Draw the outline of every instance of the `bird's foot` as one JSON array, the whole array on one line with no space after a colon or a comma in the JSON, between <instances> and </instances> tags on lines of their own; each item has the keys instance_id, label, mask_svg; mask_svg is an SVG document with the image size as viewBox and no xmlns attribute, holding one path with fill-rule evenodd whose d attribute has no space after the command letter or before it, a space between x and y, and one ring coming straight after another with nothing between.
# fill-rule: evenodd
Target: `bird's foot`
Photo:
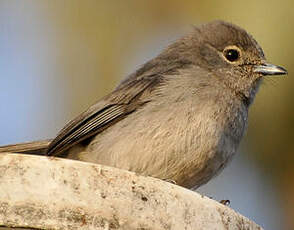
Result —
<instances>
[{"instance_id":1,"label":"bird's foot","mask_svg":"<svg viewBox=\"0 0 294 230\"><path fill-rule=\"evenodd\" d=\"M162 179L165 181L171 183L175 185L177 185L176 181L171 179Z\"/></svg>"},{"instance_id":2,"label":"bird's foot","mask_svg":"<svg viewBox=\"0 0 294 230\"><path fill-rule=\"evenodd\" d=\"M226 206L229 206L230 204L230 200L221 200L220 203Z\"/></svg>"}]
</instances>

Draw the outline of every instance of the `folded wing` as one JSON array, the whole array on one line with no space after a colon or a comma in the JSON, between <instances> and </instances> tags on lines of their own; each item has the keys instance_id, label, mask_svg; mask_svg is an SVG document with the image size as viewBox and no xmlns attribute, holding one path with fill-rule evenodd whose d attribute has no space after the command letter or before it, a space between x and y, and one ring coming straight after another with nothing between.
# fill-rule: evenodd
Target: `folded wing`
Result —
<instances>
[{"instance_id":1,"label":"folded wing","mask_svg":"<svg viewBox=\"0 0 294 230\"><path fill-rule=\"evenodd\" d=\"M162 79L158 75L156 76L150 76L130 81L123 84L110 94L103 98L65 126L50 144L46 155L58 155L74 145L102 131L110 125L124 118L128 114L132 113L142 105L149 102L150 97L148 96L157 84L154 84Z\"/></svg>"}]
</instances>

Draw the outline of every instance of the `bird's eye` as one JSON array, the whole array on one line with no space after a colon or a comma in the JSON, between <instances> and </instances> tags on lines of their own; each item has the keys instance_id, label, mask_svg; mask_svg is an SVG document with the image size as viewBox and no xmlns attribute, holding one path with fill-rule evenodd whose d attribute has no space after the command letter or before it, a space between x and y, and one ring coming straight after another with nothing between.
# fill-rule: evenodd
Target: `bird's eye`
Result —
<instances>
[{"instance_id":1,"label":"bird's eye","mask_svg":"<svg viewBox=\"0 0 294 230\"><path fill-rule=\"evenodd\" d=\"M237 61L240 57L240 51L238 49L232 48L227 48L229 49L225 49L223 52L225 57L229 62L233 62Z\"/></svg>"}]
</instances>

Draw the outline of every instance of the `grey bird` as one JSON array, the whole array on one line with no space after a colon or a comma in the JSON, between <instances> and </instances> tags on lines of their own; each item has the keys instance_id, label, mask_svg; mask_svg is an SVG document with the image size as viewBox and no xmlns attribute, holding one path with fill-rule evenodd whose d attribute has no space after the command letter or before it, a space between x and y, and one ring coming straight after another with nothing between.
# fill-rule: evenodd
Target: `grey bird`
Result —
<instances>
[{"instance_id":1,"label":"grey bird","mask_svg":"<svg viewBox=\"0 0 294 230\"><path fill-rule=\"evenodd\" d=\"M181 38L169 46L155 58L149 61L119 84L117 88L66 125L52 141L35 142L1 147L0 152L9 151L14 152L35 153L62 157L107 165L136 172L140 174L175 181L178 185L190 188L196 188L207 182L224 168L235 154L246 129L248 121L248 110L254 99L263 77L267 75L280 75L288 73L285 69L268 63L261 48L251 35L239 27L223 21L215 21L195 28L187 35Z\"/></svg>"}]
</instances>

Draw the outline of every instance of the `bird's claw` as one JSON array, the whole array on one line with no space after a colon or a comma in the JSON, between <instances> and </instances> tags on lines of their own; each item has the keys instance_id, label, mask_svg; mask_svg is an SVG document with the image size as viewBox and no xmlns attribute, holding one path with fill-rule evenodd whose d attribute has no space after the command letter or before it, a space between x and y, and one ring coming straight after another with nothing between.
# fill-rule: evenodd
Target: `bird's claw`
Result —
<instances>
[{"instance_id":1,"label":"bird's claw","mask_svg":"<svg viewBox=\"0 0 294 230\"><path fill-rule=\"evenodd\" d=\"M229 206L230 204L230 200L221 200L220 203L226 206Z\"/></svg>"},{"instance_id":2,"label":"bird's claw","mask_svg":"<svg viewBox=\"0 0 294 230\"><path fill-rule=\"evenodd\" d=\"M176 181L171 179L162 179L165 181L171 183L175 185L177 185Z\"/></svg>"}]
</instances>

